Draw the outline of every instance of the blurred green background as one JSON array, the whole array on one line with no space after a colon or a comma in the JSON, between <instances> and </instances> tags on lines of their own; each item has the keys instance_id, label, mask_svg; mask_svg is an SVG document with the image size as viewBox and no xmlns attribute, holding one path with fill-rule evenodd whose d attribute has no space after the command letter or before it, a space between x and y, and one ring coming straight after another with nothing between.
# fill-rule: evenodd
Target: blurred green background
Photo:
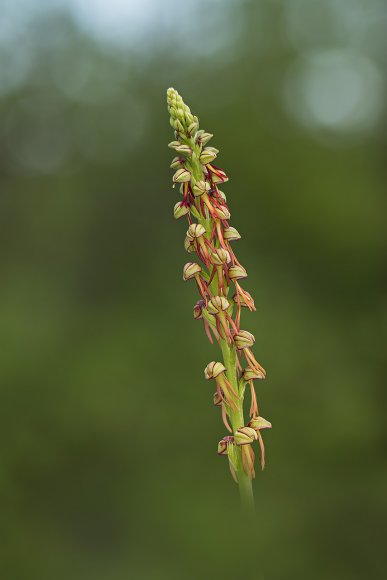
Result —
<instances>
[{"instance_id":1,"label":"blurred green background","mask_svg":"<svg viewBox=\"0 0 387 580\"><path fill-rule=\"evenodd\" d=\"M0 577L9 580L170 580L212 578L259 580L380 580L387 577L385 554L387 495L385 396L385 264L387 2L380 0L141 0L0 0L0 253L0 377L0 492L2 500ZM170 151L166 145L172 138L165 102L167 86L177 87L220 149L219 164L231 177L225 188L234 224L243 235L235 250L250 274L245 287L255 295L257 315L245 314L244 327L256 334L256 356L268 370L268 379L259 389L261 412L275 426L266 436L267 470L256 479L257 517L252 528L240 518L237 489L215 447L224 433L219 415L212 405L212 386L203 381L203 367L218 355L192 317L192 305L197 300L195 286L182 282L184 224L172 220L172 209L180 194L171 188Z\"/></svg>"}]
</instances>

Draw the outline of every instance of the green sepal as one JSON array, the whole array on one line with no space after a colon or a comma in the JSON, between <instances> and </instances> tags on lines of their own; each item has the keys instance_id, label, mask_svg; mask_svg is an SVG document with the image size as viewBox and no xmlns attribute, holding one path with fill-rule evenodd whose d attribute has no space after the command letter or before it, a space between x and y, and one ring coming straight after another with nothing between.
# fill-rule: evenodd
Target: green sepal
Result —
<instances>
[{"instance_id":1,"label":"green sepal","mask_svg":"<svg viewBox=\"0 0 387 580\"><path fill-rule=\"evenodd\" d=\"M203 316L211 325L216 327L216 318L208 312L206 308L203 308L202 311Z\"/></svg>"}]
</instances>

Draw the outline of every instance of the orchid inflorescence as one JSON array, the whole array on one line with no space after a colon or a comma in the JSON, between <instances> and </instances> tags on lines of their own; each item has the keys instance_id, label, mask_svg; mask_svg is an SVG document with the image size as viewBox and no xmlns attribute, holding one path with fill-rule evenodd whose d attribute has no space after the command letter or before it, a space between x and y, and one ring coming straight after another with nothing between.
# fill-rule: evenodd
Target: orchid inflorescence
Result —
<instances>
[{"instance_id":1,"label":"orchid inflorescence","mask_svg":"<svg viewBox=\"0 0 387 580\"><path fill-rule=\"evenodd\" d=\"M230 213L225 194L218 187L229 180L224 171L213 163L220 151L207 145L213 135L200 129L198 118L194 116L177 91L171 88L166 92L171 125L175 132L175 140L168 144L177 154L170 165L174 169L173 184L179 186L183 198L173 207L176 220L186 215L188 226L184 246L187 252L198 257L199 262L188 261L183 268L183 279L195 281L200 297L193 309L194 318L203 322L205 333L212 344L216 341L220 346L223 356L223 362L210 362L205 369L205 378L215 381L214 405L220 407L224 425L231 434L224 437L218 444L218 454L228 456L231 473L240 486L251 488L251 481L255 476L253 443L258 440L261 452L261 467L265 466L265 453L261 430L272 426L259 413L254 381L265 379L266 373L251 351L256 338L250 332L241 328L241 313L243 308L256 311L253 298L241 285L241 281L247 277L247 272L238 260L232 248L232 243L241 237L237 230L229 224ZM249 385L250 395L249 423L244 425L243 404L246 385Z\"/></svg>"}]
</instances>

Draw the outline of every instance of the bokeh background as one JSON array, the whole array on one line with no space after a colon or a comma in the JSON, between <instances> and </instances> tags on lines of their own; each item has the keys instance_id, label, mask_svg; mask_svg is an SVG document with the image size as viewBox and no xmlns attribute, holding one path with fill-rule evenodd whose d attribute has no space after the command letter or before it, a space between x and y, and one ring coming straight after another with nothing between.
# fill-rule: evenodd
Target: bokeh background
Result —
<instances>
[{"instance_id":1,"label":"bokeh background","mask_svg":"<svg viewBox=\"0 0 387 580\"><path fill-rule=\"evenodd\" d=\"M387 577L385 554L387 495L385 396L385 251L386 247L387 3L377 0L0 0L0 267L0 411L1 577L10 580L170 580L212 578L259 580L381 580ZM243 234L236 250L250 274L246 286L256 298L257 315L246 314L244 325L257 336L255 354L268 370L268 380L258 389L262 412L275 426L266 436L267 470L256 479L257 517L252 526L240 518L237 490L215 448L224 431L202 369L217 355L192 317L196 288L182 282L184 224L174 222L171 211L179 193L171 188L170 151L166 145L172 138L165 102L165 90L174 85L200 117L202 127L216 135L212 144L221 149L219 163L232 178L224 188L230 203L233 223Z\"/></svg>"}]
</instances>

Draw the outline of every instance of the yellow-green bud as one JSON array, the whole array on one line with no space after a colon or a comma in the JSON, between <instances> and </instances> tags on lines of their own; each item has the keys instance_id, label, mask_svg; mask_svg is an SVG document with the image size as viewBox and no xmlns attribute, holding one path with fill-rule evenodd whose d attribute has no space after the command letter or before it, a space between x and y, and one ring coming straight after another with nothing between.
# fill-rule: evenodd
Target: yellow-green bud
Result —
<instances>
[{"instance_id":1,"label":"yellow-green bud","mask_svg":"<svg viewBox=\"0 0 387 580\"><path fill-rule=\"evenodd\" d=\"M203 180L199 180L201 181L196 182L192 189L195 197L199 197L210 190L210 184Z\"/></svg>"},{"instance_id":2,"label":"yellow-green bud","mask_svg":"<svg viewBox=\"0 0 387 580\"><path fill-rule=\"evenodd\" d=\"M224 365L220 362L211 361L206 367L204 371L205 378L208 380L215 378L221 374L222 373L226 371L226 369Z\"/></svg>"},{"instance_id":3,"label":"yellow-green bud","mask_svg":"<svg viewBox=\"0 0 387 580\"><path fill-rule=\"evenodd\" d=\"M201 153L199 157L199 160L201 164L205 165L212 162L217 156L217 153L209 148L204 148Z\"/></svg>"},{"instance_id":4,"label":"yellow-green bud","mask_svg":"<svg viewBox=\"0 0 387 580\"><path fill-rule=\"evenodd\" d=\"M205 227L200 224L194 223L189 226L189 227L187 231L187 236L192 239L195 239L199 238L205 234L206 232Z\"/></svg>"},{"instance_id":5,"label":"yellow-green bud","mask_svg":"<svg viewBox=\"0 0 387 580\"><path fill-rule=\"evenodd\" d=\"M262 417L259 416L251 420L247 425L256 431L262 430L260 429L272 428L272 424L268 421Z\"/></svg>"},{"instance_id":6,"label":"yellow-green bud","mask_svg":"<svg viewBox=\"0 0 387 580\"><path fill-rule=\"evenodd\" d=\"M194 122L192 122L188 127L187 131L189 135L192 135L198 128L198 124Z\"/></svg>"},{"instance_id":7,"label":"yellow-green bud","mask_svg":"<svg viewBox=\"0 0 387 580\"><path fill-rule=\"evenodd\" d=\"M176 132L184 133L184 128L182 124L179 119L176 118L174 122L173 128L177 131Z\"/></svg>"},{"instance_id":8,"label":"yellow-green bud","mask_svg":"<svg viewBox=\"0 0 387 580\"><path fill-rule=\"evenodd\" d=\"M225 297L221 296L216 296L211 298L209 302L208 301L207 309L209 313L215 315L219 313L219 312L226 311L229 307L230 306L228 301Z\"/></svg>"},{"instance_id":9,"label":"yellow-green bud","mask_svg":"<svg viewBox=\"0 0 387 580\"><path fill-rule=\"evenodd\" d=\"M203 145L203 146L207 144L213 136L213 134L205 132L202 130L201 130L198 135L197 138L197 143Z\"/></svg>"},{"instance_id":10,"label":"yellow-green bud","mask_svg":"<svg viewBox=\"0 0 387 580\"><path fill-rule=\"evenodd\" d=\"M196 263L195 263L190 262L186 263L183 269L183 280L186 281L195 277L195 275L199 274L200 273L202 269L200 265Z\"/></svg>"},{"instance_id":11,"label":"yellow-green bud","mask_svg":"<svg viewBox=\"0 0 387 580\"><path fill-rule=\"evenodd\" d=\"M235 443L239 446L240 446L253 443L258 437L256 432L253 428L249 427L240 427L235 433L234 437Z\"/></svg>"},{"instance_id":12,"label":"yellow-green bud","mask_svg":"<svg viewBox=\"0 0 387 580\"><path fill-rule=\"evenodd\" d=\"M169 148L175 149L180 146L182 145L180 141L175 141L177 140L170 142L168 145Z\"/></svg>"},{"instance_id":13,"label":"yellow-green bud","mask_svg":"<svg viewBox=\"0 0 387 580\"><path fill-rule=\"evenodd\" d=\"M231 261L231 257L228 251L223 249L224 248L220 248L215 251L217 252L212 252L210 255L210 260L212 264L219 266L223 265L230 262Z\"/></svg>"},{"instance_id":14,"label":"yellow-green bud","mask_svg":"<svg viewBox=\"0 0 387 580\"><path fill-rule=\"evenodd\" d=\"M233 227L231 226L224 230L223 236L225 240L232 241L237 240L241 238L241 236L238 231Z\"/></svg>"},{"instance_id":15,"label":"yellow-green bud","mask_svg":"<svg viewBox=\"0 0 387 580\"><path fill-rule=\"evenodd\" d=\"M177 170L173 176L173 182L174 182L180 183L189 182L191 178L191 174L188 170L184 168L181 168Z\"/></svg>"},{"instance_id":16,"label":"yellow-green bud","mask_svg":"<svg viewBox=\"0 0 387 580\"><path fill-rule=\"evenodd\" d=\"M235 265L230 267L228 272L230 279L237 280L242 279L247 277L247 273L245 269L241 266L239 265Z\"/></svg>"},{"instance_id":17,"label":"yellow-green bud","mask_svg":"<svg viewBox=\"0 0 387 580\"><path fill-rule=\"evenodd\" d=\"M265 378L265 376L262 372L254 370L249 367L247 367L243 370L242 377L246 382L250 380L263 379Z\"/></svg>"},{"instance_id":18,"label":"yellow-green bud","mask_svg":"<svg viewBox=\"0 0 387 580\"><path fill-rule=\"evenodd\" d=\"M181 202L177 202L174 207L174 218L177 219L178 219L189 213L189 208Z\"/></svg>"},{"instance_id":19,"label":"yellow-green bud","mask_svg":"<svg viewBox=\"0 0 387 580\"><path fill-rule=\"evenodd\" d=\"M168 105L174 104L172 103L175 102L177 98L177 96L180 96L178 92L172 87L171 87L167 89L167 99Z\"/></svg>"},{"instance_id":20,"label":"yellow-green bud","mask_svg":"<svg viewBox=\"0 0 387 580\"><path fill-rule=\"evenodd\" d=\"M192 150L188 145L182 144L176 147L175 148L175 149L179 154L190 155L192 154Z\"/></svg>"},{"instance_id":21,"label":"yellow-green bud","mask_svg":"<svg viewBox=\"0 0 387 580\"><path fill-rule=\"evenodd\" d=\"M239 332L234 334L234 341L235 345L238 350L243 350L244 348L248 348L252 347L255 341L255 339L254 335L249 332L244 330L240 330Z\"/></svg>"},{"instance_id":22,"label":"yellow-green bud","mask_svg":"<svg viewBox=\"0 0 387 580\"><path fill-rule=\"evenodd\" d=\"M187 129L193 122L193 116L188 107L186 105L185 107L184 118Z\"/></svg>"},{"instance_id":23,"label":"yellow-green bud","mask_svg":"<svg viewBox=\"0 0 387 580\"><path fill-rule=\"evenodd\" d=\"M176 169L181 167L184 163L184 159L183 159L179 157L174 157L170 166L172 169Z\"/></svg>"}]
</instances>

